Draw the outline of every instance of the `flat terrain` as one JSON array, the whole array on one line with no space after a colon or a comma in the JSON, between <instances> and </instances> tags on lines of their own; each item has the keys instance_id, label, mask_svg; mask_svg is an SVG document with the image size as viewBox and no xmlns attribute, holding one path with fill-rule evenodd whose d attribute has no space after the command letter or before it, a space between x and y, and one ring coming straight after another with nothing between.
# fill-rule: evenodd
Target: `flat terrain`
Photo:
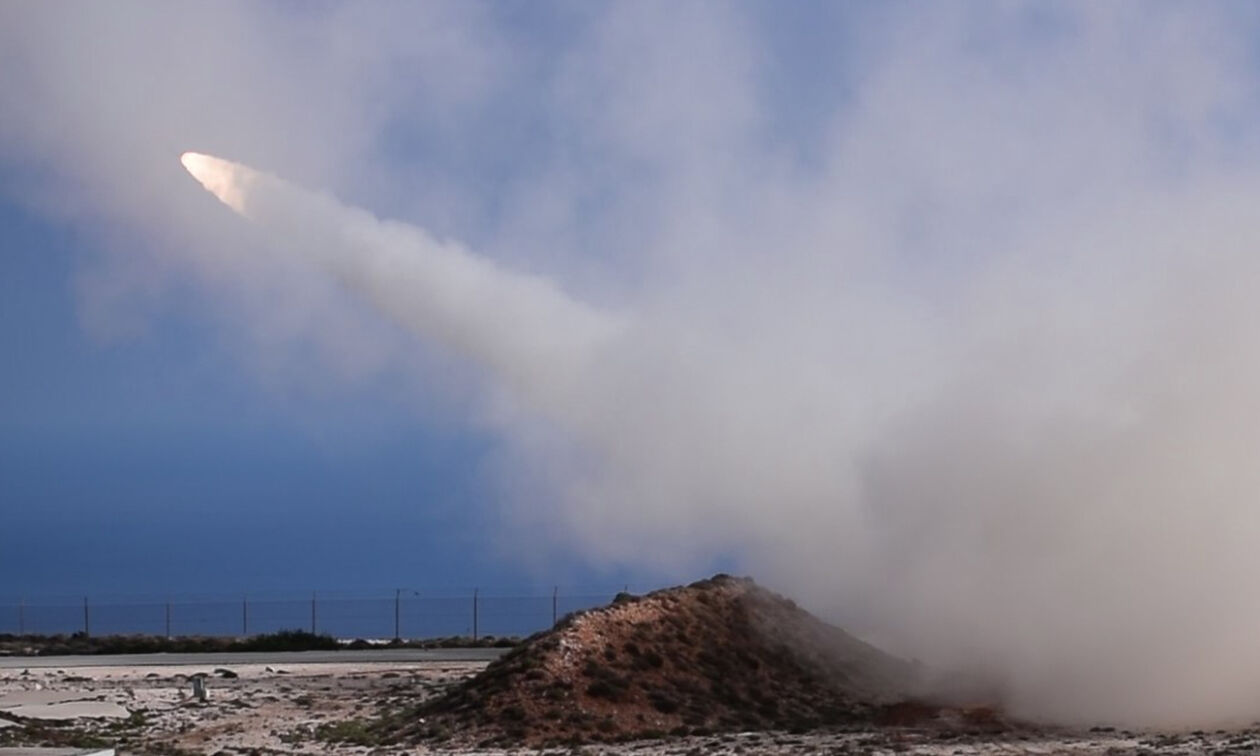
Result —
<instances>
[{"instance_id":1,"label":"flat terrain","mask_svg":"<svg viewBox=\"0 0 1260 756\"><path fill-rule=\"evenodd\" d=\"M113 667L202 665L209 663L224 664L357 664L414 662L490 662L504 654L509 649L489 648L442 648L436 649L383 648L359 650L269 652L227 652L211 654L197 653L47 656L0 656L0 669L73 668L106 666Z\"/></svg>"},{"instance_id":2,"label":"flat terrain","mask_svg":"<svg viewBox=\"0 0 1260 756\"><path fill-rule=\"evenodd\" d=\"M139 665L117 664L103 666L101 657L75 657L75 661L95 659L94 666L7 667L0 671L0 744L115 745L126 753L214 753L219 752L326 753L364 752L361 722L409 703L484 668L486 661L464 660L453 649L440 652L452 660L389 660L376 651L355 662L356 652L334 652L337 663L310 661L310 652L265 654L272 662L232 663L228 654L203 655L198 660L146 659ZM202 677L208 695L204 702L193 696L193 678Z\"/></svg>"},{"instance_id":3,"label":"flat terrain","mask_svg":"<svg viewBox=\"0 0 1260 756\"><path fill-rule=\"evenodd\" d=\"M92 709L107 716L59 720L28 718L0 729L0 743L83 745L98 743L119 746L119 753L304 753L308 754L423 753L447 752L496 754L536 752L468 747L454 751L422 747L409 750L375 746L363 724L368 718L416 703L485 668L483 661L367 661L229 664L215 654L185 664L7 668L0 670L0 723L18 721L15 709L50 716ZM695 756L702 754L930 754L934 756L1008 754L1140 754L1253 753L1260 749L1260 731L1165 734L1116 732L1073 733L1030 729L986 735L939 727L867 728L814 733L738 732L551 750L547 753ZM205 673L209 698L203 703L193 699L191 677Z\"/></svg>"}]
</instances>

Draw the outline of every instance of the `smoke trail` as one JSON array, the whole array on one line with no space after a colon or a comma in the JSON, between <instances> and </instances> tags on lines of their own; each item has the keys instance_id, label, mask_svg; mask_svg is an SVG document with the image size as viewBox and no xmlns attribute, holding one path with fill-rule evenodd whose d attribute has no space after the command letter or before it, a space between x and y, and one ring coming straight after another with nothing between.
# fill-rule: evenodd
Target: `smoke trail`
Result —
<instances>
[{"instance_id":1,"label":"smoke trail","mask_svg":"<svg viewBox=\"0 0 1260 756\"><path fill-rule=\"evenodd\" d=\"M295 250L336 277L405 326L429 338L435 338L492 368L498 377L544 407L558 406L595 352L620 329L618 319L570 299L547 279L505 271L451 242L441 242L414 227L379 220L363 210L346 207L329 198L242 165L203 154L187 152L180 157L186 169L210 192L239 214L255 222L287 248Z\"/></svg>"}]
</instances>

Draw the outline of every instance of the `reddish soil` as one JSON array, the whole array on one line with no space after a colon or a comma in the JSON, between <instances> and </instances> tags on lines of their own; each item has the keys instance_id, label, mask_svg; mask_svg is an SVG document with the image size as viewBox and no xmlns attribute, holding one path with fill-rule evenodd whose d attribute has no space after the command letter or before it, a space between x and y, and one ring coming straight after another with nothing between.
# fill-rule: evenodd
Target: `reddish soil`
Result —
<instances>
[{"instance_id":1,"label":"reddish soil","mask_svg":"<svg viewBox=\"0 0 1260 756\"><path fill-rule=\"evenodd\" d=\"M609 606L569 616L552 630L533 637L476 676L385 725L390 739L467 741L487 745L537 745L620 740L678 734L777 729L801 731L821 726L877 722L890 707L906 699L917 677L915 668L812 616L788 600L745 579L720 576L684 587L664 590L641 597L620 596Z\"/></svg>"}]
</instances>

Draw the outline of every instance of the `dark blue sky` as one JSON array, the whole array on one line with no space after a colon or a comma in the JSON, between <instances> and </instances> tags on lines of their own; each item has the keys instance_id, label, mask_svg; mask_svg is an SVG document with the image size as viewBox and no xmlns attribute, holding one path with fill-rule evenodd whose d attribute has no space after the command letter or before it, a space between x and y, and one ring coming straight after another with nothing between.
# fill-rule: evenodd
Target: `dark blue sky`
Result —
<instances>
[{"instance_id":1,"label":"dark blue sky","mask_svg":"<svg viewBox=\"0 0 1260 756\"><path fill-rule=\"evenodd\" d=\"M473 587L504 595L545 595L555 583L572 593L604 592L630 583L645 589L660 585L656 574L595 567L557 551L522 571L518 553L500 546L505 525L497 519L499 490L487 482L486 461L496 441L472 429L420 418L404 402L379 393L387 379L364 386L287 392L268 386L230 354L214 347L214 325L197 306L168 306L136 336L101 340L85 329L76 290L79 271L101 253L87 232L43 219L12 203L0 204L0 260L5 261L0 284L0 386L0 601L63 599L88 594L113 600L172 595L303 594L309 590L381 594L404 585L432 594L464 593Z\"/></svg>"},{"instance_id":2,"label":"dark blue sky","mask_svg":"<svg viewBox=\"0 0 1260 756\"><path fill-rule=\"evenodd\" d=\"M76 272L92 246L72 232L6 205L1 210L0 342L6 357L0 365L0 499L4 504L0 534L0 567L6 596L91 592L147 592L376 587L421 583L434 586L519 585L524 581L500 561L491 543L479 466L490 441L471 434L432 433L416 419L351 391L331 392L322 399L279 401L237 365L202 348L207 324L193 311L172 311L142 337L111 344L92 340L80 325L74 289Z\"/></svg>"}]
</instances>

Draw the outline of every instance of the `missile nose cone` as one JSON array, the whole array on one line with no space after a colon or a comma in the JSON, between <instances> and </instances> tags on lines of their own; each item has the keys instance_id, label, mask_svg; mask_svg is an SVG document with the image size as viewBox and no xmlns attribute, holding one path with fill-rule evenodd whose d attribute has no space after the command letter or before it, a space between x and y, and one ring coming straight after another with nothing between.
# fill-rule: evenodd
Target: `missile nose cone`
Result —
<instances>
[{"instance_id":1,"label":"missile nose cone","mask_svg":"<svg viewBox=\"0 0 1260 756\"><path fill-rule=\"evenodd\" d=\"M197 167L206 156L200 153L189 151L185 151L180 157L181 164L191 173L196 176Z\"/></svg>"},{"instance_id":2,"label":"missile nose cone","mask_svg":"<svg viewBox=\"0 0 1260 756\"><path fill-rule=\"evenodd\" d=\"M204 185L218 175L223 175L227 173L228 162L205 154L189 151L183 153L180 157L180 162L191 175Z\"/></svg>"},{"instance_id":3,"label":"missile nose cone","mask_svg":"<svg viewBox=\"0 0 1260 756\"><path fill-rule=\"evenodd\" d=\"M182 164L194 178L221 201L239 213L244 214L245 200L248 186L256 176L255 171L225 160L198 152L187 151L181 155L180 160Z\"/></svg>"}]
</instances>

